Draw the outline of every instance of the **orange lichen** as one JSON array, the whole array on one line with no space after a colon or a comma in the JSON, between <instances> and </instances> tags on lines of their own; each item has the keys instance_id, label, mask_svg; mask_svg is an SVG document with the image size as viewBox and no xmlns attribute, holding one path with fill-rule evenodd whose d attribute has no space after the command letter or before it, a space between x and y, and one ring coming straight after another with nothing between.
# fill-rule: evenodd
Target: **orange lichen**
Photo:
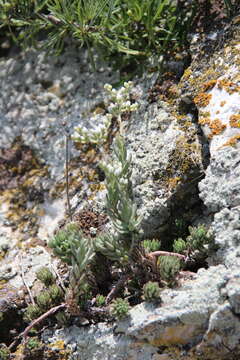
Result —
<instances>
[{"instance_id":1,"label":"orange lichen","mask_svg":"<svg viewBox=\"0 0 240 360\"><path fill-rule=\"evenodd\" d=\"M171 178L170 177L168 181L169 189L170 191L175 189L179 182L180 182L181 179L178 175L177 177Z\"/></svg>"},{"instance_id":2,"label":"orange lichen","mask_svg":"<svg viewBox=\"0 0 240 360\"><path fill-rule=\"evenodd\" d=\"M200 107L206 107L209 103L212 97L212 94L209 94L201 92L201 93L198 94L194 99L195 104Z\"/></svg>"},{"instance_id":3,"label":"orange lichen","mask_svg":"<svg viewBox=\"0 0 240 360\"><path fill-rule=\"evenodd\" d=\"M240 139L240 135L236 135L232 137L227 141L227 142L222 145L223 146L235 146Z\"/></svg>"},{"instance_id":4,"label":"orange lichen","mask_svg":"<svg viewBox=\"0 0 240 360\"><path fill-rule=\"evenodd\" d=\"M183 75L183 77L185 80L189 78L192 73L192 71L189 67L188 69L186 69Z\"/></svg>"},{"instance_id":5,"label":"orange lichen","mask_svg":"<svg viewBox=\"0 0 240 360\"><path fill-rule=\"evenodd\" d=\"M217 81L218 80L210 80L206 82L202 85L203 92L210 90L216 85Z\"/></svg>"},{"instance_id":6,"label":"orange lichen","mask_svg":"<svg viewBox=\"0 0 240 360\"><path fill-rule=\"evenodd\" d=\"M214 136L212 135L217 135L223 132L226 127L226 125L221 123L222 122L218 119L214 119L209 125L209 126L212 131L211 135Z\"/></svg>"},{"instance_id":7,"label":"orange lichen","mask_svg":"<svg viewBox=\"0 0 240 360\"><path fill-rule=\"evenodd\" d=\"M211 122L210 117L201 117L198 122L200 123L198 124L205 125L210 125Z\"/></svg>"},{"instance_id":8,"label":"orange lichen","mask_svg":"<svg viewBox=\"0 0 240 360\"><path fill-rule=\"evenodd\" d=\"M226 103L225 99L224 101L222 101L220 102L220 106L223 107Z\"/></svg>"},{"instance_id":9,"label":"orange lichen","mask_svg":"<svg viewBox=\"0 0 240 360\"><path fill-rule=\"evenodd\" d=\"M236 114L238 115L232 115L230 118L230 126L236 128L240 128L240 114Z\"/></svg>"},{"instance_id":10,"label":"orange lichen","mask_svg":"<svg viewBox=\"0 0 240 360\"><path fill-rule=\"evenodd\" d=\"M235 83L226 79L221 79L223 80L219 80L217 85L220 90L224 89L230 94L234 93L235 92L240 91L240 86L239 86Z\"/></svg>"}]
</instances>

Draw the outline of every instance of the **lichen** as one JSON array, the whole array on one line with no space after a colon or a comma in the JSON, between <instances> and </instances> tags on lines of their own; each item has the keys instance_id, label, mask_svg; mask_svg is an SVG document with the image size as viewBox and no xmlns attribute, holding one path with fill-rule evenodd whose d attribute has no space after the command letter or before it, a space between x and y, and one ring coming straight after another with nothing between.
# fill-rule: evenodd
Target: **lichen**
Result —
<instances>
[{"instance_id":1,"label":"lichen","mask_svg":"<svg viewBox=\"0 0 240 360\"><path fill-rule=\"evenodd\" d=\"M212 89L216 84L217 82L217 80L213 79L215 80L210 80L204 83L203 83L202 87L204 93L205 92Z\"/></svg>"},{"instance_id":2,"label":"lichen","mask_svg":"<svg viewBox=\"0 0 240 360\"><path fill-rule=\"evenodd\" d=\"M194 99L195 104L200 107L206 107L209 103L212 97L212 94L204 93L205 92L200 92Z\"/></svg>"},{"instance_id":3,"label":"lichen","mask_svg":"<svg viewBox=\"0 0 240 360\"><path fill-rule=\"evenodd\" d=\"M240 135L236 135L234 136L229 139L228 140L227 142L222 145L223 146L235 146L238 142L239 140L240 142Z\"/></svg>"},{"instance_id":4,"label":"lichen","mask_svg":"<svg viewBox=\"0 0 240 360\"><path fill-rule=\"evenodd\" d=\"M214 119L214 120L210 122L209 126L212 131L210 136L218 135L222 133L225 130L226 126L225 124L221 124L223 123L218 119Z\"/></svg>"},{"instance_id":5,"label":"lichen","mask_svg":"<svg viewBox=\"0 0 240 360\"><path fill-rule=\"evenodd\" d=\"M240 114L235 114L237 115L232 115L230 118L230 126L236 128L240 128Z\"/></svg>"},{"instance_id":6,"label":"lichen","mask_svg":"<svg viewBox=\"0 0 240 360\"><path fill-rule=\"evenodd\" d=\"M235 83L235 82L227 80L228 79L222 79L217 82L217 87L222 90L222 89L226 90L229 94L233 94L235 92L239 92L240 90L240 86Z\"/></svg>"}]
</instances>

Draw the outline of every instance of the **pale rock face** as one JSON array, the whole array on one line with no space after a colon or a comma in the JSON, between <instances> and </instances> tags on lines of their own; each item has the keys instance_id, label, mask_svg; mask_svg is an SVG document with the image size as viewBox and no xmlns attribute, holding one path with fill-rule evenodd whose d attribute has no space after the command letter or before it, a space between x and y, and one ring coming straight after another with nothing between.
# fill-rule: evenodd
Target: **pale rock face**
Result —
<instances>
[{"instance_id":1,"label":"pale rock face","mask_svg":"<svg viewBox=\"0 0 240 360\"><path fill-rule=\"evenodd\" d=\"M201 142L197 134L197 125L193 123L191 115L186 114L186 122L190 123L188 130L181 127L176 115L172 114L171 107L162 101L149 105L145 95L149 83L136 79L135 90L139 97L140 108L137 114L132 115L129 123L124 124L128 149L133 161L133 175L134 197L143 218L143 228L146 236L153 236L163 232L171 214L172 204L181 206L181 199L186 198L190 209L199 201L198 194L204 203L218 249L209 263L213 265L206 269L200 269L191 281L186 281L180 288L164 290L161 295L162 305L140 304L131 309L129 318L116 324L101 323L94 325L47 330L43 334L43 342L53 343L60 339L72 350L72 360L175 360L220 359L224 360L239 353L240 327L239 323L240 303L240 180L240 160L238 140L240 130L232 116L239 115L240 108L238 56L229 56L239 50L238 45L230 43L226 48L213 54L213 63L223 70L225 75L217 75L212 88L205 91L209 103L199 107L199 118L204 134L209 137L210 153L210 162L204 178L199 184L199 194L188 178L198 179L203 170L201 151ZM26 58L10 59L6 63L0 62L0 92L5 95L0 99L1 111L0 136L1 146L7 146L20 133L25 143L32 146L49 167L50 179L62 178L64 153L64 125L60 123L64 117L69 129L73 129L79 122L79 112L87 108L87 96L93 104L103 99L98 90L106 82L115 81L117 77L108 70L93 75L90 71L84 76L87 60L79 67L78 58L65 55L51 67L42 54L30 52ZM20 268L22 267L29 287L34 283L34 275L39 266L46 265L53 261L51 256L41 245L26 251L23 261L15 248L0 267L0 275L9 279L9 283L20 288ZM56 225L56 217L64 218L64 203L60 199L53 203L45 200L42 206L45 212L39 223L39 237L53 232ZM5 206L1 206L1 223L0 238L5 234L11 240L12 235L4 226ZM194 62L198 67L198 74L210 70L200 66L196 55ZM8 70L8 76L4 75L6 65ZM203 84L197 83L198 88Z\"/></svg>"}]
</instances>

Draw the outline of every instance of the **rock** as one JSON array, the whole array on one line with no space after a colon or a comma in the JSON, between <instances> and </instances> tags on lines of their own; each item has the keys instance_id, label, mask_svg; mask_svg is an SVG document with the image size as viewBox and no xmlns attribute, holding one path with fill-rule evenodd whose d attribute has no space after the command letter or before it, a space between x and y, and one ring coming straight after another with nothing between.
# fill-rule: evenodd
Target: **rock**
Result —
<instances>
[{"instance_id":1,"label":"rock","mask_svg":"<svg viewBox=\"0 0 240 360\"><path fill-rule=\"evenodd\" d=\"M145 94L149 83L143 79L136 79L134 97L140 104L139 112L124 122L127 147L133 159L133 183L134 197L143 218L143 230L145 237L164 238L165 233L171 233L172 220L184 214L190 223L202 221L210 223L218 250L208 258L208 269L200 269L191 281L185 281L181 287L163 290L161 294L161 305L141 303L131 309L129 318L118 323L104 323L45 330L41 339L55 349L56 343L69 348L73 351L72 360L93 360L162 360L235 359L239 357L240 312L239 285L240 246L239 131L239 66L238 53L239 27L233 26L231 33L234 39L227 38L224 46L216 46L218 36L211 34L208 40L213 39L216 49L210 56L202 51L206 44L198 45L190 68L186 69L176 92L180 97L168 104L160 99L150 105ZM47 59L44 54L31 50L26 54L22 53L16 58L0 63L1 92L3 96L0 100L3 121L0 125L0 139L5 149L21 133L25 146L32 147L49 168L49 175L41 183L45 192L39 201L45 213L36 225L38 235L47 236L47 227L53 232L58 223L51 219L64 218L64 202L52 196L66 191L63 178L65 155L65 136L80 120L79 113L88 110L87 97L90 97L92 106L103 100L100 91L104 82L115 81L117 76L109 68L96 74L88 70L86 58L79 58L75 50L54 60ZM21 264L28 285L32 286L35 280L35 270L53 261L51 255L45 251L43 246L28 247L21 262L18 257L19 251L10 247L10 251L2 261L2 272L4 277L9 266L16 276L7 280L18 289L22 283L20 273ZM15 200L28 207L40 191L38 187L36 192L32 191L27 201L19 193ZM89 185L86 181L75 187L81 204L74 198L77 209L90 196L82 197L82 187ZM84 161L96 165L100 158L95 150L90 148ZM1 222L5 225L6 207L1 207ZM30 239L28 224L24 224L25 241ZM77 160L78 152L75 148L71 153ZM87 180L95 177L96 173L91 172ZM77 180L81 177L77 170L74 175ZM51 180L59 181L55 189ZM73 170L80 165L76 159ZM8 77L4 74L8 66ZM14 236L8 232L10 239ZM30 173L25 169L25 175Z\"/></svg>"},{"instance_id":2,"label":"rock","mask_svg":"<svg viewBox=\"0 0 240 360\"><path fill-rule=\"evenodd\" d=\"M139 207L139 213L143 218L142 225L145 237L157 237L168 228L169 218L173 208L180 207L182 212L192 211L193 216L195 207L199 205L199 200L195 180L200 176L202 169L202 159L201 146L197 134L196 127L191 121L190 116L186 117L189 121L188 127L184 129L183 124L179 124L177 118L171 115L171 111L167 104L162 102L145 107L141 107L139 113L132 118L126 134L129 152L132 157L133 167L133 173L132 177L134 192L134 198Z\"/></svg>"}]
</instances>

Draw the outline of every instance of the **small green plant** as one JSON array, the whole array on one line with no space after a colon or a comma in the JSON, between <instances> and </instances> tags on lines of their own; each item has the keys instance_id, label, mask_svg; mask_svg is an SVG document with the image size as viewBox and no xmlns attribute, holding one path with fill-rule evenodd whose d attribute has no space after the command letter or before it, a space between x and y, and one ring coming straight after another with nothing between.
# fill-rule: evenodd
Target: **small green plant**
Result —
<instances>
[{"instance_id":1,"label":"small green plant","mask_svg":"<svg viewBox=\"0 0 240 360\"><path fill-rule=\"evenodd\" d=\"M39 307L42 311L46 311L51 308L52 304L52 300L48 291L44 291L40 293L36 298L37 303Z\"/></svg>"},{"instance_id":2,"label":"small green plant","mask_svg":"<svg viewBox=\"0 0 240 360\"><path fill-rule=\"evenodd\" d=\"M28 322L33 320L39 317L43 312L38 305L30 304L27 308L24 314L24 320Z\"/></svg>"},{"instance_id":3,"label":"small green plant","mask_svg":"<svg viewBox=\"0 0 240 360\"><path fill-rule=\"evenodd\" d=\"M106 297L102 295L97 295L96 298L96 305L97 307L101 307L105 305Z\"/></svg>"},{"instance_id":4,"label":"small green plant","mask_svg":"<svg viewBox=\"0 0 240 360\"><path fill-rule=\"evenodd\" d=\"M130 308L130 306L127 300L126 299L118 298L112 302L112 306L111 313L116 319L121 320L128 316Z\"/></svg>"},{"instance_id":5,"label":"small green plant","mask_svg":"<svg viewBox=\"0 0 240 360\"><path fill-rule=\"evenodd\" d=\"M162 279L167 282L168 285L171 285L175 283L177 273L179 272L181 265L180 259L178 257L172 256L160 256L158 260L158 265L161 278Z\"/></svg>"},{"instance_id":6,"label":"small green plant","mask_svg":"<svg viewBox=\"0 0 240 360\"><path fill-rule=\"evenodd\" d=\"M181 238L176 239L178 240L174 240L173 248L174 252L180 253L183 254L187 249L187 245L185 241Z\"/></svg>"},{"instance_id":7,"label":"small green plant","mask_svg":"<svg viewBox=\"0 0 240 360\"><path fill-rule=\"evenodd\" d=\"M26 346L28 350L35 350L43 346L43 343L40 341L39 340L37 337L31 337L31 339L30 337L26 343Z\"/></svg>"},{"instance_id":8,"label":"small green plant","mask_svg":"<svg viewBox=\"0 0 240 360\"><path fill-rule=\"evenodd\" d=\"M160 288L158 283L156 282L152 282L150 281L144 285L143 290L143 297L145 301L154 301L158 299L160 299Z\"/></svg>"},{"instance_id":9,"label":"small green plant","mask_svg":"<svg viewBox=\"0 0 240 360\"><path fill-rule=\"evenodd\" d=\"M173 246L173 250L179 253L186 254L192 258L194 259L198 259L206 257L208 253L210 247L212 246L213 242L213 238L206 227L207 226L201 225L200 225L196 227L189 226L189 236L184 240L181 238L174 240Z\"/></svg>"},{"instance_id":10,"label":"small green plant","mask_svg":"<svg viewBox=\"0 0 240 360\"><path fill-rule=\"evenodd\" d=\"M67 313L63 311L60 311L56 313L55 317L57 321L60 326L66 326L69 322L70 315Z\"/></svg>"},{"instance_id":11,"label":"small green plant","mask_svg":"<svg viewBox=\"0 0 240 360\"><path fill-rule=\"evenodd\" d=\"M3 360L9 360L10 358L10 352L6 345L2 344L0 344L0 359Z\"/></svg>"},{"instance_id":12,"label":"small green plant","mask_svg":"<svg viewBox=\"0 0 240 360\"><path fill-rule=\"evenodd\" d=\"M154 239L152 240L144 240L143 242L143 246L146 251L150 253L151 252L157 251L161 249L161 241Z\"/></svg>"},{"instance_id":13,"label":"small green plant","mask_svg":"<svg viewBox=\"0 0 240 360\"><path fill-rule=\"evenodd\" d=\"M48 269L50 268L45 267L41 267L36 273L36 277L47 287L51 285L55 282L55 277L53 273Z\"/></svg>"},{"instance_id":14,"label":"small green plant","mask_svg":"<svg viewBox=\"0 0 240 360\"><path fill-rule=\"evenodd\" d=\"M62 290L58 285L54 284L48 288L48 292L53 303L54 304L59 304L64 298L64 294Z\"/></svg>"},{"instance_id":15,"label":"small green plant","mask_svg":"<svg viewBox=\"0 0 240 360\"><path fill-rule=\"evenodd\" d=\"M71 265L72 261L72 252L71 243L75 240L80 236L80 232L79 228L76 224L72 223L67 225L65 229L63 230L58 231L56 235L48 242L48 246L53 249L54 254L60 258L61 260L69 265Z\"/></svg>"},{"instance_id":16,"label":"small green plant","mask_svg":"<svg viewBox=\"0 0 240 360\"><path fill-rule=\"evenodd\" d=\"M104 234L96 239L94 243L95 249L112 260L117 261L122 265L123 265L132 261L135 253L137 257L136 251L139 243L139 233L141 218L137 214L137 208L132 196L131 171L131 160L127 154L126 148L122 137L118 136L116 139L114 149L115 158L112 162L106 163L102 163L101 165L106 177L106 187L107 191L106 202L106 207L114 228L114 234Z\"/></svg>"}]
</instances>

